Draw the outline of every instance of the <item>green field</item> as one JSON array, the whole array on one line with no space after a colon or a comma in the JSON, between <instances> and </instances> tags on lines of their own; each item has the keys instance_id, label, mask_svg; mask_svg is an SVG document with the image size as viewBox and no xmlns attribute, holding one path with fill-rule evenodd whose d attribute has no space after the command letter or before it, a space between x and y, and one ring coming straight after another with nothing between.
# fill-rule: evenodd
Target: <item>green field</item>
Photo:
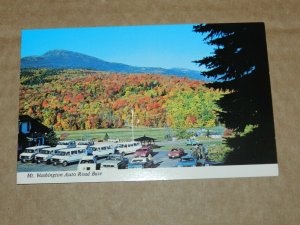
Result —
<instances>
[{"instance_id":1,"label":"green field","mask_svg":"<svg viewBox=\"0 0 300 225\"><path fill-rule=\"evenodd\" d=\"M118 128L114 129L96 129L76 131L55 131L59 138L62 134L66 134L66 139L79 140L87 140L102 141L107 133L110 139L119 139L122 141L132 141L132 132L131 128ZM168 151L174 148L182 148L186 150L190 149L194 146L187 146L185 143L185 139L172 141L167 141L165 138L166 135L172 133L176 133L170 129L162 128L134 128L134 139L145 135L156 139L156 142L160 142L158 146L157 146L161 152L165 150ZM196 138L205 145L210 146L214 148L222 143L222 139L214 139L203 137Z\"/></svg>"},{"instance_id":2,"label":"green field","mask_svg":"<svg viewBox=\"0 0 300 225\"><path fill-rule=\"evenodd\" d=\"M106 134L108 135L110 139L119 139L122 141L132 141L132 129L127 127L128 128L124 128L92 129L87 130L67 131L55 131L58 137L61 137L62 135L66 135L65 138L75 140L92 140L99 141L103 140ZM176 131L169 128L157 128L141 127L137 127L139 128L134 128L133 133L134 138L138 138L144 135L156 139L156 141L166 141L166 136L168 135L172 137L176 137ZM209 141L212 145L215 141L218 144L219 140L212 139L205 136L198 136L197 140L206 142ZM211 132L216 132L219 127L215 127L210 129ZM222 132L217 133L223 133L223 129Z\"/></svg>"},{"instance_id":3,"label":"green field","mask_svg":"<svg viewBox=\"0 0 300 225\"><path fill-rule=\"evenodd\" d=\"M118 128L114 129L92 129L88 130L70 131L56 131L56 133L59 137L63 134L67 134L67 139L80 140L92 139L96 141L105 139L104 138L106 133L107 133L110 139L119 139L122 141L128 141L132 140L132 132L131 128ZM157 141L163 141L165 138L166 133L167 135L167 130L164 128L134 128L134 138L137 138L145 135L149 137L151 137L157 139Z\"/></svg>"}]
</instances>

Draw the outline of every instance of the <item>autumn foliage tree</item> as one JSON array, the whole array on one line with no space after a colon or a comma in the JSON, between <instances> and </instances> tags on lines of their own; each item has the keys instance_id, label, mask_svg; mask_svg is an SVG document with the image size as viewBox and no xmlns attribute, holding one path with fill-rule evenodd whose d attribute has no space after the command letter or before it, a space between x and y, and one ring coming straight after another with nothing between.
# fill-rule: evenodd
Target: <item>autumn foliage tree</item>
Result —
<instances>
[{"instance_id":1,"label":"autumn foliage tree","mask_svg":"<svg viewBox=\"0 0 300 225\"><path fill-rule=\"evenodd\" d=\"M45 125L53 127L56 130L79 130L105 128L118 128L131 126L131 110L134 110L134 125L141 127L164 127L166 126L177 129L184 129L202 126L208 127L214 125L217 119L216 113L219 109L215 102L222 97L223 92L205 87L202 81L189 79L175 76L167 76L148 74L122 74L103 72L76 70L64 70L56 71L54 76L50 76L47 70L42 69L42 72L38 70L26 70L21 72L20 109L20 114L28 114L35 118L39 118ZM42 83L37 73L44 77ZM35 74L30 78L27 74ZM45 78L43 74L48 74Z\"/></svg>"}]
</instances>

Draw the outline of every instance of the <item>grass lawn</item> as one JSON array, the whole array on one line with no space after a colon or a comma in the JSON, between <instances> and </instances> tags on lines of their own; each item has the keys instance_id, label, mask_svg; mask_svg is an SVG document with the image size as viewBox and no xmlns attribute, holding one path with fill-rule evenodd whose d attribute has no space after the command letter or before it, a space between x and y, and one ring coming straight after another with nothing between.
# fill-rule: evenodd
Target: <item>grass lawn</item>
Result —
<instances>
[{"instance_id":1,"label":"grass lawn","mask_svg":"<svg viewBox=\"0 0 300 225\"><path fill-rule=\"evenodd\" d=\"M119 139L122 141L130 141L132 138L132 132L131 128L116 128L114 129L93 129L89 130L69 131L56 131L56 134L59 136L63 134L68 134L67 139L80 140L90 139L99 140L103 140L106 133L107 133L110 139ZM134 138L137 138L145 135L156 139L159 141L163 141L166 134L166 132L165 128L134 128Z\"/></svg>"}]
</instances>

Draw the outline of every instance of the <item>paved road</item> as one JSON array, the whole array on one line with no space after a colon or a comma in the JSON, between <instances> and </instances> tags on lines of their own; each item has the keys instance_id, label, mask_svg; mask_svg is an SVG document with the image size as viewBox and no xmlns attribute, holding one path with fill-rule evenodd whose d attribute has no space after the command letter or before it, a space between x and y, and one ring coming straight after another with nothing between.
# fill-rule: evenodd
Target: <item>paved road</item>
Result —
<instances>
[{"instance_id":1,"label":"paved road","mask_svg":"<svg viewBox=\"0 0 300 225\"><path fill-rule=\"evenodd\" d=\"M19 160L17 163L17 171L20 172L33 172L54 171L68 171L77 170L78 163L72 164L65 167L61 165L54 166L53 164L47 165L43 163L39 164L33 163L21 163ZM153 159L156 168L161 168L176 167L179 160L180 159L169 159L167 153L168 155L168 151L155 151L154 149ZM125 156L130 160L134 157L133 154L132 154ZM102 163L105 159L106 158L98 159L98 163ZM186 150L185 153L190 153L190 150Z\"/></svg>"},{"instance_id":2,"label":"paved road","mask_svg":"<svg viewBox=\"0 0 300 225\"><path fill-rule=\"evenodd\" d=\"M178 162L179 162L179 158L171 159L169 159L168 155L168 151L158 151L156 155L154 155L153 159L156 166L156 167L163 168L176 167ZM184 151L187 153L190 153L190 151L188 150Z\"/></svg>"},{"instance_id":3,"label":"paved road","mask_svg":"<svg viewBox=\"0 0 300 225\"><path fill-rule=\"evenodd\" d=\"M160 148L154 149L154 153L153 158L155 165L156 168L161 168L176 167L179 160L180 159L169 159L167 155L169 151L170 150L174 147L178 146L179 147L184 147L186 154L190 154L192 146L186 146L185 144L185 140L176 140L174 141L170 141L156 142L157 147L158 146L163 146ZM17 171L20 172L32 172L55 171L72 171L77 170L77 167L78 163L70 165L63 167L62 165L54 166L51 163L50 165L31 163L21 163L19 160L17 163ZM204 143L206 145L210 145L211 140L205 140L200 142ZM133 154L131 154L126 156L130 161L133 157ZM105 159L105 158L98 160L98 163L102 163Z\"/></svg>"}]
</instances>

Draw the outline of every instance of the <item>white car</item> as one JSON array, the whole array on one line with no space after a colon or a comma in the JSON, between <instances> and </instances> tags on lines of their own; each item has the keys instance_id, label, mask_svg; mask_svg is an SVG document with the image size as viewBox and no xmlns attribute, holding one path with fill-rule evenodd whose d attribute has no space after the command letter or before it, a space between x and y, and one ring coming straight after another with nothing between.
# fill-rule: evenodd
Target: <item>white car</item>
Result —
<instances>
[{"instance_id":1,"label":"white car","mask_svg":"<svg viewBox=\"0 0 300 225\"><path fill-rule=\"evenodd\" d=\"M114 154L115 152L113 145L109 144L108 144L101 143L97 144L90 146L90 150L92 151L92 155L98 159L98 158L107 156L111 154Z\"/></svg>"},{"instance_id":2,"label":"white car","mask_svg":"<svg viewBox=\"0 0 300 225\"><path fill-rule=\"evenodd\" d=\"M100 170L100 163L98 163L96 158L95 157L91 155L87 155L87 156L82 157L78 165L77 170L82 170L86 171L91 170Z\"/></svg>"},{"instance_id":3,"label":"white car","mask_svg":"<svg viewBox=\"0 0 300 225\"><path fill-rule=\"evenodd\" d=\"M128 159L119 154L113 154L109 156L108 156L105 161L101 163L101 169L123 169L127 168L128 163Z\"/></svg>"},{"instance_id":4,"label":"white car","mask_svg":"<svg viewBox=\"0 0 300 225\"><path fill-rule=\"evenodd\" d=\"M61 149L64 148L75 148L76 146L76 142L73 140L63 140L65 141L60 141L58 142L56 147L60 147Z\"/></svg>"},{"instance_id":5,"label":"white car","mask_svg":"<svg viewBox=\"0 0 300 225\"><path fill-rule=\"evenodd\" d=\"M56 155L51 158L51 162L55 165L62 164L64 167L71 163L79 162L81 159L81 158L85 156L85 153L83 149L81 148L71 148L67 149L58 150L60 151Z\"/></svg>"},{"instance_id":6,"label":"white car","mask_svg":"<svg viewBox=\"0 0 300 225\"><path fill-rule=\"evenodd\" d=\"M50 146L42 145L41 146L37 146L31 147L26 148L24 152L20 154L19 158L21 161L23 163L31 161L34 162L35 158L35 157L40 151L40 150L48 148L50 148Z\"/></svg>"},{"instance_id":7,"label":"white car","mask_svg":"<svg viewBox=\"0 0 300 225\"><path fill-rule=\"evenodd\" d=\"M117 143L120 142L120 139L108 139L107 142Z\"/></svg>"},{"instance_id":8,"label":"white car","mask_svg":"<svg viewBox=\"0 0 300 225\"><path fill-rule=\"evenodd\" d=\"M51 162L51 158L58 153L59 150L63 150L62 149L61 147L53 147L49 148L43 149L35 156L35 159L36 163L40 163L44 162L48 164L52 163Z\"/></svg>"},{"instance_id":9,"label":"white car","mask_svg":"<svg viewBox=\"0 0 300 225\"><path fill-rule=\"evenodd\" d=\"M155 166L154 162L153 160L148 158L149 157L136 157L135 159L134 157L128 165L128 169L145 168L151 168Z\"/></svg>"},{"instance_id":10,"label":"white car","mask_svg":"<svg viewBox=\"0 0 300 225\"><path fill-rule=\"evenodd\" d=\"M124 157L124 155L136 152L136 150L142 147L142 144L140 142L132 141L130 142L126 142L118 143L116 147L116 149L118 153L123 155Z\"/></svg>"}]
</instances>

